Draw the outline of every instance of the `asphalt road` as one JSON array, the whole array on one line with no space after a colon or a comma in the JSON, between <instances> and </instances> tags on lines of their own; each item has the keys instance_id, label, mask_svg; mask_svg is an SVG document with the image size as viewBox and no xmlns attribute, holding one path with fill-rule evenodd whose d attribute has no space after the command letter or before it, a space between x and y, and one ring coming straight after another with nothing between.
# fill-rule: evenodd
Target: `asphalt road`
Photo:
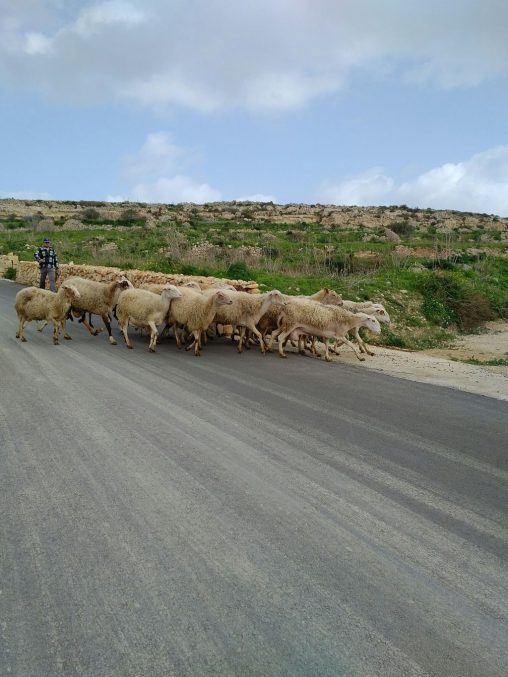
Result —
<instances>
[{"instance_id":1,"label":"asphalt road","mask_svg":"<svg viewBox=\"0 0 508 677\"><path fill-rule=\"evenodd\" d=\"M94 339L76 322L69 328L75 340L54 347L48 329L41 335L29 324L24 345L15 339L14 284L0 280L0 676L70 676L167 677L171 675L404 676L474 677L505 675L508 662L507 583L508 407L506 402L393 378L364 369L290 355L286 361L252 351L240 356L225 341L209 344L199 359L167 342L149 355L146 338L134 338L135 350L109 345L105 332Z\"/></svg>"}]
</instances>

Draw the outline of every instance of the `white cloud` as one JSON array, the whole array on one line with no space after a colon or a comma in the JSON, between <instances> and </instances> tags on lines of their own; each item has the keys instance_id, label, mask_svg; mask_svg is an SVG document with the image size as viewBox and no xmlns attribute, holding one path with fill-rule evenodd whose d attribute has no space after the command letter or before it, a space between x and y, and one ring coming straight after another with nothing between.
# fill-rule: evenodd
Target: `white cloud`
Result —
<instances>
[{"instance_id":1,"label":"white cloud","mask_svg":"<svg viewBox=\"0 0 508 677\"><path fill-rule=\"evenodd\" d=\"M199 160L199 155L198 151L173 144L171 134L161 131L150 133L140 150L136 153L125 158L123 172L126 178L131 178L143 177L143 179L154 178L164 175L179 173L183 169Z\"/></svg>"},{"instance_id":2,"label":"white cloud","mask_svg":"<svg viewBox=\"0 0 508 677\"><path fill-rule=\"evenodd\" d=\"M383 174L383 168L375 167L338 184L334 184L328 181L324 182L319 192L320 198L323 202L347 205L367 205L380 204L387 194L392 191L394 183L392 179Z\"/></svg>"},{"instance_id":3,"label":"white cloud","mask_svg":"<svg viewBox=\"0 0 508 677\"><path fill-rule=\"evenodd\" d=\"M4 190L0 190L0 199L6 199L33 200L49 200L54 199L50 193L44 192L39 192L27 190L15 191L10 192Z\"/></svg>"},{"instance_id":4,"label":"white cloud","mask_svg":"<svg viewBox=\"0 0 508 677\"><path fill-rule=\"evenodd\" d=\"M147 19L146 15L133 4L124 0L108 0L104 2L95 4L82 11L72 28L78 34L82 37L86 38L101 30L107 29L108 26L118 24L126 26L132 26L141 23Z\"/></svg>"},{"instance_id":5,"label":"white cloud","mask_svg":"<svg viewBox=\"0 0 508 677\"><path fill-rule=\"evenodd\" d=\"M235 198L236 202L257 202L261 203L270 202L277 203L277 200L275 196L261 193L252 194L252 195Z\"/></svg>"},{"instance_id":6,"label":"white cloud","mask_svg":"<svg viewBox=\"0 0 508 677\"><path fill-rule=\"evenodd\" d=\"M51 47L51 41L44 35L40 33L32 32L25 35L25 50L28 55L44 54L50 51Z\"/></svg>"},{"instance_id":7,"label":"white cloud","mask_svg":"<svg viewBox=\"0 0 508 677\"><path fill-rule=\"evenodd\" d=\"M407 204L414 207L441 209L451 209L508 216L508 145L496 147L476 154L467 160L456 163L448 163L430 170L409 181L397 184L394 179L386 175L381 168L374 168L337 184L327 181L320 187L318 199L335 204L365 206L374 205Z\"/></svg>"},{"instance_id":8,"label":"white cloud","mask_svg":"<svg viewBox=\"0 0 508 677\"><path fill-rule=\"evenodd\" d=\"M257 111L295 109L324 94L339 90L360 69L385 75L391 71L401 82L450 87L472 86L508 72L508 42L505 35L508 22L508 3L497 0L427 0L423 2L380 2L376 0L262 0L239 2L235 0L195 0L191 3L174 0L109 0L101 2L16 0L3 8L0 30L0 83L24 88L66 101L127 100L151 107L178 105L206 112L239 106Z\"/></svg>"},{"instance_id":9,"label":"white cloud","mask_svg":"<svg viewBox=\"0 0 508 677\"><path fill-rule=\"evenodd\" d=\"M123 161L122 178L130 186L126 192L128 199L134 201L158 203L170 203L191 202L200 203L218 201L222 199L221 193L207 183L197 181L183 173L188 166L198 164L201 159L200 154L196 149L188 148L175 144L169 132L159 131L149 134L139 151L126 157Z\"/></svg>"},{"instance_id":10,"label":"white cloud","mask_svg":"<svg viewBox=\"0 0 508 677\"><path fill-rule=\"evenodd\" d=\"M132 200L140 202L159 203L178 203L185 202L200 203L221 201L221 194L206 183L199 183L186 176L179 175L171 178L159 178L156 182L138 184L132 189L130 194Z\"/></svg>"},{"instance_id":11,"label":"white cloud","mask_svg":"<svg viewBox=\"0 0 508 677\"><path fill-rule=\"evenodd\" d=\"M125 198L121 195L108 195L106 198L106 202L118 203L125 202Z\"/></svg>"}]
</instances>

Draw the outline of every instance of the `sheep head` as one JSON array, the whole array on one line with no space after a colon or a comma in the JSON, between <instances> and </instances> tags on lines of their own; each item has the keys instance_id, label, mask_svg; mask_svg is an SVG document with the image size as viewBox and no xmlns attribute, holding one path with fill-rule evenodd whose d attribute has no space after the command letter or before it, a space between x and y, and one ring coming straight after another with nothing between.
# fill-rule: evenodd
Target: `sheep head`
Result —
<instances>
[{"instance_id":1,"label":"sheep head","mask_svg":"<svg viewBox=\"0 0 508 677\"><path fill-rule=\"evenodd\" d=\"M390 319L389 315L385 309L382 304L375 303L372 307L374 312L371 314L374 316L381 322L390 323Z\"/></svg>"},{"instance_id":2,"label":"sheep head","mask_svg":"<svg viewBox=\"0 0 508 677\"><path fill-rule=\"evenodd\" d=\"M68 285L64 283L61 288L66 299L71 302L76 299L80 299L80 294L78 290L74 285L68 284Z\"/></svg>"},{"instance_id":3,"label":"sheep head","mask_svg":"<svg viewBox=\"0 0 508 677\"><path fill-rule=\"evenodd\" d=\"M174 285L170 284L166 284L163 288L161 295L167 298L172 299L183 297L181 291Z\"/></svg>"},{"instance_id":4,"label":"sheep head","mask_svg":"<svg viewBox=\"0 0 508 677\"><path fill-rule=\"evenodd\" d=\"M269 299L272 305L280 305L284 306L286 305L286 301L284 297L280 291L275 289L267 293L267 294L266 298Z\"/></svg>"},{"instance_id":5,"label":"sheep head","mask_svg":"<svg viewBox=\"0 0 508 677\"><path fill-rule=\"evenodd\" d=\"M218 306L225 305L230 305L233 303L233 299L225 292L221 290L218 290L213 296L215 302Z\"/></svg>"},{"instance_id":6,"label":"sheep head","mask_svg":"<svg viewBox=\"0 0 508 677\"><path fill-rule=\"evenodd\" d=\"M325 294L324 298L322 302L327 305L331 305L342 306L343 302L342 296L335 291L327 288L325 288Z\"/></svg>"},{"instance_id":7,"label":"sheep head","mask_svg":"<svg viewBox=\"0 0 508 677\"><path fill-rule=\"evenodd\" d=\"M358 313L358 316L362 318L362 322L361 326L365 327L375 334L381 334L381 327L379 322L377 318L372 315L369 315L365 313Z\"/></svg>"},{"instance_id":8,"label":"sheep head","mask_svg":"<svg viewBox=\"0 0 508 677\"><path fill-rule=\"evenodd\" d=\"M117 277L116 283L118 287L122 291L126 289L133 288L133 285L128 278L122 275L118 279Z\"/></svg>"}]
</instances>

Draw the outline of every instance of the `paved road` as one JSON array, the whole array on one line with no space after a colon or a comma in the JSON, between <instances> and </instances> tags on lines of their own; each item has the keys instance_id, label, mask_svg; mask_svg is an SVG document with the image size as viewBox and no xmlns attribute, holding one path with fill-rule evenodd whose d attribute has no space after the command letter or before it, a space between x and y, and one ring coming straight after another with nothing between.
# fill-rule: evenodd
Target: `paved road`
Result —
<instances>
[{"instance_id":1,"label":"paved road","mask_svg":"<svg viewBox=\"0 0 508 677\"><path fill-rule=\"evenodd\" d=\"M149 355L145 339L135 339L135 350L109 345L106 336L90 337L80 325L70 327L75 340L53 347L49 330L42 335L29 328L25 345L15 340L14 284L0 281L0 674L24 677L67 676L167 677L171 675L404 676L475 677L507 674L507 473L508 406L504 402L389 377L357 367L334 365L292 355L286 361L252 352L239 356L225 342L209 345L200 359L167 343Z\"/></svg>"}]
</instances>

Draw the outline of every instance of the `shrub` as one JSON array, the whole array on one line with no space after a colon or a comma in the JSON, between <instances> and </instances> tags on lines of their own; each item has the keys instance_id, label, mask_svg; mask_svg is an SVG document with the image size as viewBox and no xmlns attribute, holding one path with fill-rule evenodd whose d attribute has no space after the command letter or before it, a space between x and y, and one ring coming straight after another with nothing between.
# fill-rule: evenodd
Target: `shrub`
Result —
<instances>
[{"instance_id":1,"label":"shrub","mask_svg":"<svg viewBox=\"0 0 508 677\"><path fill-rule=\"evenodd\" d=\"M490 301L485 295L470 288L468 284L452 274L444 273L429 274L422 276L417 286L419 291L423 294L422 312L429 322L445 327L455 323L461 331L469 331L479 326L486 320L493 319L494 315Z\"/></svg>"},{"instance_id":2,"label":"shrub","mask_svg":"<svg viewBox=\"0 0 508 677\"><path fill-rule=\"evenodd\" d=\"M99 219L100 219L100 212L96 209L92 207L89 207L84 210L82 215L84 221L95 221Z\"/></svg>"},{"instance_id":3,"label":"shrub","mask_svg":"<svg viewBox=\"0 0 508 677\"><path fill-rule=\"evenodd\" d=\"M5 279L16 280L17 270L16 268L11 266L5 271L4 277Z\"/></svg>"},{"instance_id":4,"label":"shrub","mask_svg":"<svg viewBox=\"0 0 508 677\"><path fill-rule=\"evenodd\" d=\"M400 221L402 222L397 222L390 225L389 228L399 236L406 236L410 235L415 231L415 227L407 221Z\"/></svg>"},{"instance_id":5,"label":"shrub","mask_svg":"<svg viewBox=\"0 0 508 677\"><path fill-rule=\"evenodd\" d=\"M226 276L230 279L239 280L241 279L246 281L252 278L252 274L251 273L244 262L238 261L230 264L226 271Z\"/></svg>"}]
</instances>

